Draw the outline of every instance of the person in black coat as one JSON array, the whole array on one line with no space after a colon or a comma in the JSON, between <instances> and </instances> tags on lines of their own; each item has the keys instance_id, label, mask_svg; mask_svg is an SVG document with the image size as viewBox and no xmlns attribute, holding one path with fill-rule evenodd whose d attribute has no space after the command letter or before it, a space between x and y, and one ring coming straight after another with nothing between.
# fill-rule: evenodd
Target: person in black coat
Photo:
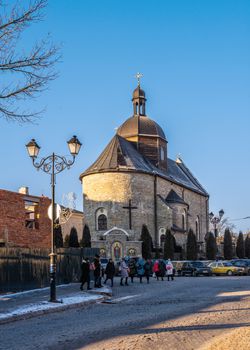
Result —
<instances>
[{"instance_id":1,"label":"person in black coat","mask_svg":"<svg viewBox=\"0 0 250 350\"><path fill-rule=\"evenodd\" d=\"M163 282L164 279L166 270L166 266L164 261L163 260L159 260L159 278L160 276Z\"/></svg>"},{"instance_id":2,"label":"person in black coat","mask_svg":"<svg viewBox=\"0 0 250 350\"><path fill-rule=\"evenodd\" d=\"M99 255L95 255L94 262L94 279L95 283L94 286L96 288L100 288L102 287L101 282L101 268L100 259Z\"/></svg>"},{"instance_id":3,"label":"person in black coat","mask_svg":"<svg viewBox=\"0 0 250 350\"><path fill-rule=\"evenodd\" d=\"M80 289L83 290L83 287L86 282L87 284L87 290L90 290L90 263L88 258L84 259L83 257L81 267L81 277L80 281L81 281Z\"/></svg>"},{"instance_id":4,"label":"person in black coat","mask_svg":"<svg viewBox=\"0 0 250 350\"><path fill-rule=\"evenodd\" d=\"M148 259L144 265L145 276L147 280L147 283L149 283L149 279L152 272L152 265L150 260Z\"/></svg>"},{"instance_id":5,"label":"person in black coat","mask_svg":"<svg viewBox=\"0 0 250 350\"><path fill-rule=\"evenodd\" d=\"M105 270L106 278L104 282L105 285L108 279L112 280L111 281L111 287L113 287L113 280L115 273L115 266L113 261L111 260L113 259L109 259L109 262L108 262Z\"/></svg>"}]
</instances>

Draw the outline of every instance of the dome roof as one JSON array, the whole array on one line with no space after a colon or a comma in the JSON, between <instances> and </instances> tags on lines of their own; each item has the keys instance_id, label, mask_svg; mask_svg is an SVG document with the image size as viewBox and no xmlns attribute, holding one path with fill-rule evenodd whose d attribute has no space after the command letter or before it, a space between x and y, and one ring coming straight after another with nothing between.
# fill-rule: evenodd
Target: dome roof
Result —
<instances>
[{"instance_id":1,"label":"dome roof","mask_svg":"<svg viewBox=\"0 0 250 350\"><path fill-rule=\"evenodd\" d=\"M161 127L154 121L148 117L147 116L139 115L134 115L126 120L117 130L117 134L125 138L128 137L138 135L148 135L162 138L162 139L166 140L165 134L164 133Z\"/></svg>"},{"instance_id":2,"label":"dome roof","mask_svg":"<svg viewBox=\"0 0 250 350\"><path fill-rule=\"evenodd\" d=\"M139 85L133 92L132 102L135 98L136 99L141 98L146 100L145 95L144 89L143 91L140 87Z\"/></svg>"}]
</instances>

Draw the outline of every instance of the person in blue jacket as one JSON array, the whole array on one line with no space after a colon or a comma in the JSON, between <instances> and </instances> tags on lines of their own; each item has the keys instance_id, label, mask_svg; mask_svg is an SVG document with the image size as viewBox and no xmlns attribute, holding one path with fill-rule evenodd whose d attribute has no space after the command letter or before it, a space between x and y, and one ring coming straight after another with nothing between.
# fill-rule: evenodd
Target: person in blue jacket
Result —
<instances>
[{"instance_id":1,"label":"person in blue jacket","mask_svg":"<svg viewBox=\"0 0 250 350\"><path fill-rule=\"evenodd\" d=\"M137 269L137 273L140 280L140 283L142 283L142 277L143 277L145 272L144 268L145 260L141 258L139 259L138 260L136 265Z\"/></svg>"}]
</instances>

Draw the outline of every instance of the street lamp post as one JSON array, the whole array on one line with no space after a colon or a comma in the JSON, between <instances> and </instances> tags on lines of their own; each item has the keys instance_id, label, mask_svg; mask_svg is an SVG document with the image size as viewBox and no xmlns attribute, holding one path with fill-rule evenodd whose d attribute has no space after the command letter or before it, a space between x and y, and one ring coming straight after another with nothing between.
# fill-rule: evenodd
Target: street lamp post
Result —
<instances>
[{"instance_id":1,"label":"street lamp post","mask_svg":"<svg viewBox=\"0 0 250 350\"><path fill-rule=\"evenodd\" d=\"M28 153L32 160L34 167L38 170L42 170L46 173L51 175L51 196L52 194L51 203L51 243L50 264L50 302L57 302L56 295L56 262L55 239L55 223L56 219L55 198L55 176L67 168L68 169L72 166L75 161L75 158L78 154L82 145L75 135L67 143L72 156L72 160L67 160L66 156L60 156L53 153L50 155L41 159L40 161L36 161L40 150L39 146L33 138L26 146Z\"/></svg>"},{"instance_id":2,"label":"street lamp post","mask_svg":"<svg viewBox=\"0 0 250 350\"><path fill-rule=\"evenodd\" d=\"M217 228L217 226L221 220L224 214L224 210L222 208L219 212L219 216L214 215L214 213L212 212L210 212L209 217L211 223L213 224L214 228L214 235L216 239L218 235Z\"/></svg>"}]
</instances>

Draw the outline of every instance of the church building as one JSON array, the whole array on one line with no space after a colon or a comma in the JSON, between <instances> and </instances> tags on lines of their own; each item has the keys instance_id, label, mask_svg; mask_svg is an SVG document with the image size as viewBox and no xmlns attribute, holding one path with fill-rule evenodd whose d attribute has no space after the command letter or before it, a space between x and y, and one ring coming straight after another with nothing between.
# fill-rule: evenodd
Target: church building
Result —
<instances>
[{"instance_id":1,"label":"church building","mask_svg":"<svg viewBox=\"0 0 250 350\"><path fill-rule=\"evenodd\" d=\"M185 251L188 231L191 227L196 235L198 244L201 250L205 247L204 238L208 230L208 215L209 195L187 167L179 156L176 160L168 159L168 142L165 134L161 127L146 115L146 96L138 80L138 87L134 90L132 99L133 107L133 115L129 118L118 128L116 133L99 157L91 166L80 175L83 191L85 223L89 226L91 235L92 247L100 248L101 255L105 257L111 257L116 260L124 256L141 256L141 244L140 238L143 225L146 225L153 241L154 248L161 248L164 240L166 229L170 229L176 240L176 251L185 257Z\"/></svg>"}]
</instances>

